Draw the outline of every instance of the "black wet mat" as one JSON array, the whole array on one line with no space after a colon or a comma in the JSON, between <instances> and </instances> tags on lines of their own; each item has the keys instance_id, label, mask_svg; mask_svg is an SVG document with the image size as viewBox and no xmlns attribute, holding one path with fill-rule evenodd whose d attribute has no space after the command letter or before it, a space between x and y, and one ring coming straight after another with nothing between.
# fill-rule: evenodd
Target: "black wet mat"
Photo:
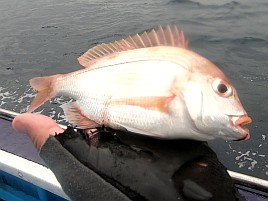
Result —
<instances>
[{"instance_id":1,"label":"black wet mat","mask_svg":"<svg viewBox=\"0 0 268 201\"><path fill-rule=\"evenodd\" d=\"M19 133L15 131L12 127L11 122L0 118L0 149L14 154L18 156L22 157L40 164L45 165L44 161L41 159L38 153L28 136L22 133Z\"/></svg>"}]
</instances>

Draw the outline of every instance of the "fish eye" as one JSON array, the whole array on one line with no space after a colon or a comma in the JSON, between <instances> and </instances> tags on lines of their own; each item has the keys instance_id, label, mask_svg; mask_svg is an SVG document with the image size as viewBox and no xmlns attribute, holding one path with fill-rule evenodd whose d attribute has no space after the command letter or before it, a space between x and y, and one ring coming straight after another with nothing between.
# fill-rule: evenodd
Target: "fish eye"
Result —
<instances>
[{"instance_id":1,"label":"fish eye","mask_svg":"<svg viewBox=\"0 0 268 201\"><path fill-rule=\"evenodd\" d=\"M226 93L228 89L226 85L222 83L220 83L217 87L218 92L222 93Z\"/></svg>"},{"instance_id":2,"label":"fish eye","mask_svg":"<svg viewBox=\"0 0 268 201\"><path fill-rule=\"evenodd\" d=\"M215 92L219 95L223 97L228 97L232 95L233 93L233 91L231 85L224 81L220 79L216 79L212 84L212 87Z\"/></svg>"}]
</instances>

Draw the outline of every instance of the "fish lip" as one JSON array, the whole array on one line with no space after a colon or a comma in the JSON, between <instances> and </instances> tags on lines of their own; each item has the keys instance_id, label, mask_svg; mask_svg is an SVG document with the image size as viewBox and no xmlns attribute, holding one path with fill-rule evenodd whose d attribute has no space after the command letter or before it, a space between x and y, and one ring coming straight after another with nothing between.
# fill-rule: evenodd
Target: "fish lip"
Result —
<instances>
[{"instance_id":1,"label":"fish lip","mask_svg":"<svg viewBox=\"0 0 268 201\"><path fill-rule=\"evenodd\" d=\"M239 139L233 141L237 141L246 140L250 138L249 129L248 129L244 126L252 122L252 119L246 114L238 116L231 115L229 116L231 125L235 128L238 132L242 134L242 137Z\"/></svg>"},{"instance_id":2,"label":"fish lip","mask_svg":"<svg viewBox=\"0 0 268 201\"><path fill-rule=\"evenodd\" d=\"M242 138L235 140L232 141L241 141L249 139L250 137L249 133L246 133ZM247 128L247 130L248 130L248 129Z\"/></svg>"}]
</instances>

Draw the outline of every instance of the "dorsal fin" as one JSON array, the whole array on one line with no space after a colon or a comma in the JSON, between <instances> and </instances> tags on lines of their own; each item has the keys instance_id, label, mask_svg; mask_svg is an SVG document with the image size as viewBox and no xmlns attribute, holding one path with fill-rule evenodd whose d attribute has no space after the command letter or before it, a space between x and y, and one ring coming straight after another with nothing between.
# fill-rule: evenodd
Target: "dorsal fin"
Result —
<instances>
[{"instance_id":1,"label":"dorsal fin","mask_svg":"<svg viewBox=\"0 0 268 201\"><path fill-rule=\"evenodd\" d=\"M100 58L107 55L112 54L116 52L120 52L134 49L150 47L159 46L170 46L183 48L188 49L188 41L183 32L175 25L171 28L169 25L164 28L163 29L161 25L157 30L153 29L148 32L144 31L141 35L137 34L133 36L130 36L125 39L121 39L121 40L110 43L107 44L103 43L92 48L88 50L88 51L78 58L79 63L84 67L88 67L87 65L89 61Z\"/></svg>"}]
</instances>

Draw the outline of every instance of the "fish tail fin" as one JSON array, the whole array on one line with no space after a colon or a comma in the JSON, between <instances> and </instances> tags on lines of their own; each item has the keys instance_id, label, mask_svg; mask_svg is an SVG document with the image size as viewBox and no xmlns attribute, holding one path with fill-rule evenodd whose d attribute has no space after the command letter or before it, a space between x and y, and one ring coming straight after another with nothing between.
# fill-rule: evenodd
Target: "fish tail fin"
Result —
<instances>
[{"instance_id":1,"label":"fish tail fin","mask_svg":"<svg viewBox=\"0 0 268 201\"><path fill-rule=\"evenodd\" d=\"M57 75L50 76L44 77L38 77L34 78L29 81L31 86L38 92L36 97L34 99L29 107L27 112L32 112L48 100L54 97L56 94L54 91L54 84L57 78L61 76L63 76L59 74Z\"/></svg>"}]
</instances>

